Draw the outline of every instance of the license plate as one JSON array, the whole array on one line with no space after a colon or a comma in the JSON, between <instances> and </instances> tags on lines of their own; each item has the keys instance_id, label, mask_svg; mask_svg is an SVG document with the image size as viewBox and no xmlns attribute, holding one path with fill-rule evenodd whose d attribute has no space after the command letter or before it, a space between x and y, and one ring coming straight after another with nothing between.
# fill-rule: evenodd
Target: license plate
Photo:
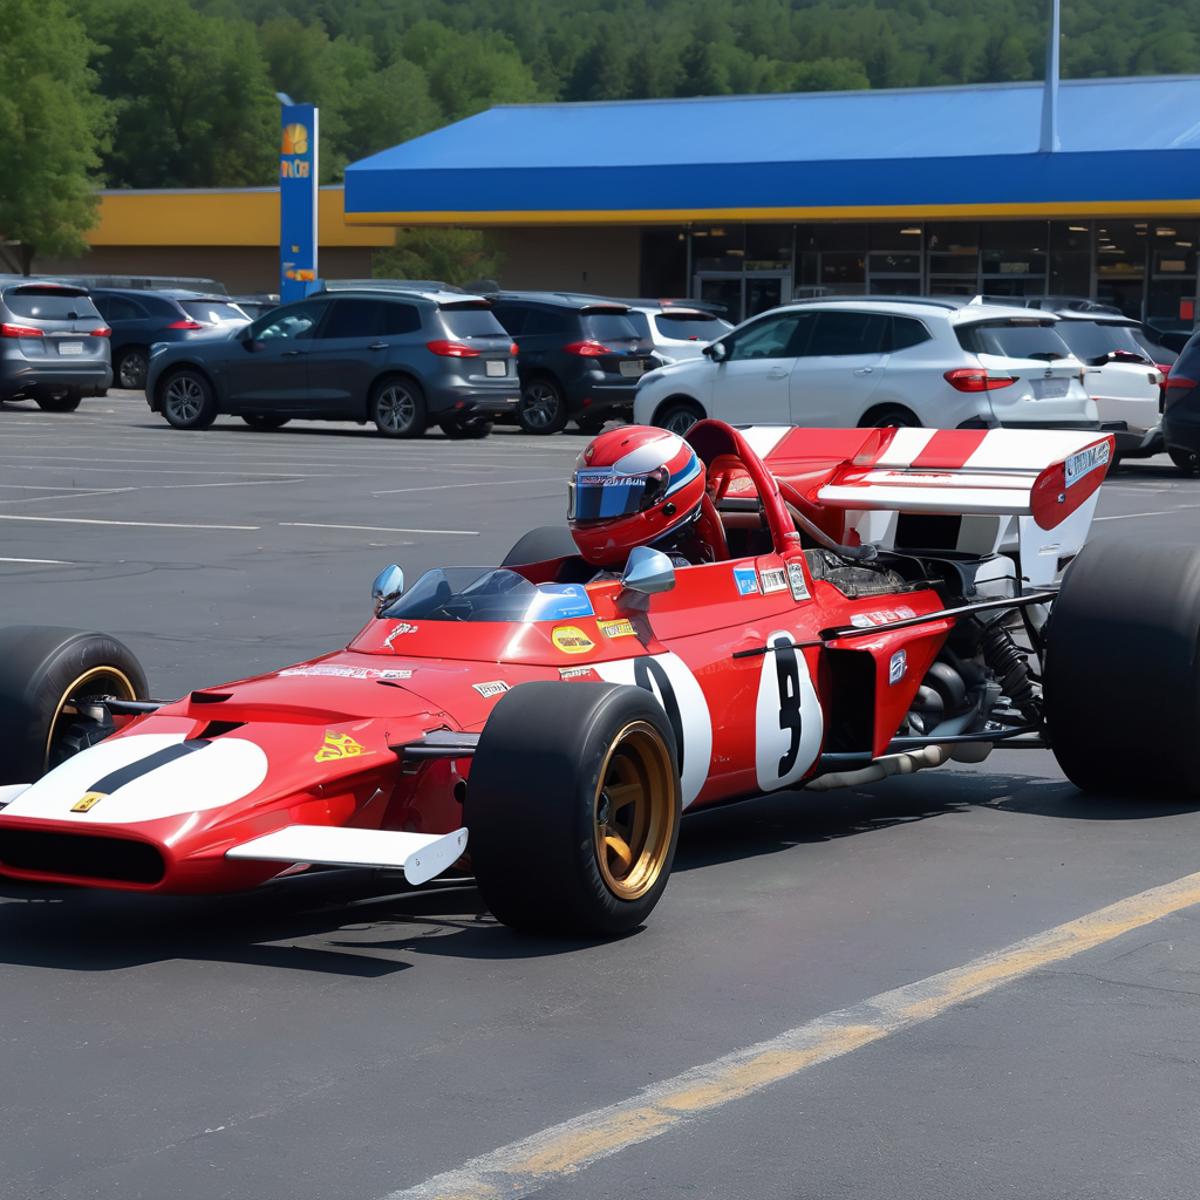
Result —
<instances>
[{"instance_id":1,"label":"license plate","mask_svg":"<svg viewBox=\"0 0 1200 1200\"><path fill-rule=\"evenodd\" d=\"M486 375L490 377L501 377L507 375L507 362L503 360L487 360L485 365Z\"/></svg>"},{"instance_id":2,"label":"license plate","mask_svg":"<svg viewBox=\"0 0 1200 1200\"><path fill-rule=\"evenodd\" d=\"M83 342L64 342L58 342L58 347L60 355L81 355L84 350Z\"/></svg>"},{"instance_id":3,"label":"license plate","mask_svg":"<svg viewBox=\"0 0 1200 1200\"><path fill-rule=\"evenodd\" d=\"M632 361L622 361L619 366L620 374L627 377L638 377L645 373L645 363L641 360L634 360Z\"/></svg>"},{"instance_id":4,"label":"license plate","mask_svg":"<svg viewBox=\"0 0 1200 1200\"><path fill-rule=\"evenodd\" d=\"M1064 378L1053 378L1033 381L1033 393L1036 398L1058 398L1065 397L1069 391L1069 380Z\"/></svg>"}]
</instances>

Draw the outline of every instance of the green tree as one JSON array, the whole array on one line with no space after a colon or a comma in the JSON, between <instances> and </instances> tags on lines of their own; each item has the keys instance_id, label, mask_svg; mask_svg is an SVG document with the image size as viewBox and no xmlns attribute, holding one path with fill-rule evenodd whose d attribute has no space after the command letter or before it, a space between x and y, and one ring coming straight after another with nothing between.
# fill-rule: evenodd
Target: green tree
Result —
<instances>
[{"instance_id":1,"label":"green tree","mask_svg":"<svg viewBox=\"0 0 1200 1200\"><path fill-rule=\"evenodd\" d=\"M488 242L487 234L478 230L449 228L445 229L419 227L398 230L394 247L379 251L373 257L373 274L375 278L435 280L460 286L480 279L497 277L503 264L503 255Z\"/></svg>"},{"instance_id":2,"label":"green tree","mask_svg":"<svg viewBox=\"0 0 1200 1200\"><path fill-rule=\"evenodd\" d=\"M108 106L95 93L96 78L88 64L94 48L81 24L59 0L0 0L0 153L0 256L8 267L29 275L35 253L76 254L86 250L85 234L95 221L97 172L109 122Z\"/></svg>"}]
</instances>

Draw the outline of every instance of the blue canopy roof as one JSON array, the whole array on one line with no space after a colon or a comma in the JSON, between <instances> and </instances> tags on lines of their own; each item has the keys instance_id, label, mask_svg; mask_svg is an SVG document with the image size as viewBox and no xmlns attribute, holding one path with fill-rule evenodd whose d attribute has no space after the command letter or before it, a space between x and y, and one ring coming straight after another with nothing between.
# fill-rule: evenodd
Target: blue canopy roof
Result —
<instances>
[{"instance_id":1,"label":"blue canopy roof","mask_svg":"<svg viewBox=\"0 0 1200 1200\"><path fill-rule=\"evenodd\" d=\"M1065 81L1059 92L1060 151L1038 153L1043 85L1035 83L963 87L497 107L357 162L346 171L346 213L350 221L512 223L546 220L623 221L796 217L938 214L942 210L1048 212L1195 211L1200 199L1200 76Z\"/></svg>"}]
</instances>

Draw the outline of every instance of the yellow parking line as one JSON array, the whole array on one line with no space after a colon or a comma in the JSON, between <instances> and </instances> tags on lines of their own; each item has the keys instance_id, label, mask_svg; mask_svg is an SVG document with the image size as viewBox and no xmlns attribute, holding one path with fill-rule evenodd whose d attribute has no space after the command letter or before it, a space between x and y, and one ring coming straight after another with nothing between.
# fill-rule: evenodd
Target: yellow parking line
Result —
<instances>
[{"instance_id":1,"label":"yellow parking line","mask_svg":"<svg viewBox=\"0 0 1200 1200\"><path fill-rule=\"evenodd\" d=\"M771 1039L750 1046L651 1086L619 1103L584 1114L472 1160L419 1185L390 1193L386 1200L516 1200L596 1162L668 1132L713 1111L817 1065L937 1017L949 1009L1200 902L1200 872L1138 894L984 956L965 965L880 994L851 1007L816 1018Z\"/></svg>"}]
</instances>

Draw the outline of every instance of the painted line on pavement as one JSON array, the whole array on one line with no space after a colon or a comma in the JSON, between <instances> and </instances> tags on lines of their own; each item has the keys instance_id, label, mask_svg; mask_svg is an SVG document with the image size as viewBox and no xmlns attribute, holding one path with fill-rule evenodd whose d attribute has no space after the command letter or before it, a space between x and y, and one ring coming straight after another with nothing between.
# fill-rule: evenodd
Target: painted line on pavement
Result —
<instances>
[{"instance_id":1,"label":"painted line on pavement","mask_svg":"<svg viewBox=\"0 0 1200 1200\"><path fill-rule=\"evenodd\" d=\"M1161 515L1171 515L1178 512L1200 508L1200 504L1191 504L1189 505L1181 505L1169 510L1159 510L1126 514L1118 514L1095 517L1094 521L1105 521L1129 519Z\"/></svg>"},{"instance_id":2,"label":"painted line on pavement","mask_svg":"<svg viewBox=\"0 0 1200 1200\"><path fill-rule=\"evenodd\" d=\"M0 557L0 563L32 564L43 565L81 565L76 563L65 560L58 560L34 558Z\"/></svg>"},{"instance_id":3,"label":"painted line on pavement","mask_svg":"<svg viewBox=\"0 0 1200 1200\"><path fill-rule=\"evenodd\" d=\"M955 1007L1200 902L1200 872L1148 890L978 958L961 966L877 995L858 1004L831 1013L653 1085L623 1101L584 1114L479 1157L416 1186L389 1193L385 1200L516 1200L572 1177L581 1169L685 1125L806 1070L926 1022Z\"/></svg>"},{"instance_id":4,"label":"painted line on pavement","mask_svg":"<svg viewBox=\"0 0 1200 1200\"><path fill-rule=\"evenodd\" d=\"M280 522L280 526L287 527L338 530L376 532L469 536L479 536L479 531L470 531L447 529L427 529L382 527L342 524L308 523L301 522Z\"/></svg>"},{"instance_id":5,"label":"painted line on pavement","mask_svg":"<svg viewBox=\"0 0 1200 1200\"><path fill-rule=\"evenodd\" d=\"M212 530L255 531L262 528L256 525L196 524L67 517L14 514L0 514L0 520L9 521L39 522L87 525L141 527L175 529Z\"/></svg>"},{"instance_id":6,"label":"painted line on pavement","mask_svg":"<svg viewBox=\"0 0 1200 1200\"><path fill-rule=\"evenodd\" d=\"M470 483L457 483L377 490L370 492L374 496L392 495L404 493L424 492L438 490L456 490L460 488L511 486L521 484L564 483L562 475L548 478L495 480L489 480Z\"/></svg>"}]
</instances>

